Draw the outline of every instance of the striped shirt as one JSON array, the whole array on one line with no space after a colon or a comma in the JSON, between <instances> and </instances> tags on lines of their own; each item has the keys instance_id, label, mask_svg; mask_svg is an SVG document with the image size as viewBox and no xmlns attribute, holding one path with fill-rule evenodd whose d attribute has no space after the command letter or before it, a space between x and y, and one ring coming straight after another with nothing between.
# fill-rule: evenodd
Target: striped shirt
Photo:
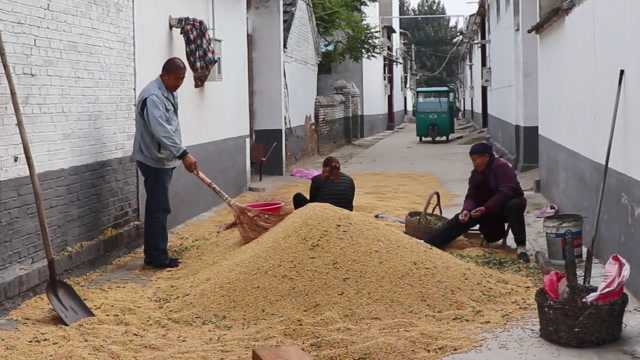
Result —
<instances>
[{"instance_id":1,"label":"striped shirt","mask_svg":"<svg viewBox=\"0 0 640 360\"><path fill-rule=\"evenodd\" d=\"M346 174L340 173L338 179L325 179L320 175L315 176L312 180L310 190L310 202L327 203L353 212L353 203L355 195L355 184L351 177L347 176Z\"/></svg>"}]
</instances>

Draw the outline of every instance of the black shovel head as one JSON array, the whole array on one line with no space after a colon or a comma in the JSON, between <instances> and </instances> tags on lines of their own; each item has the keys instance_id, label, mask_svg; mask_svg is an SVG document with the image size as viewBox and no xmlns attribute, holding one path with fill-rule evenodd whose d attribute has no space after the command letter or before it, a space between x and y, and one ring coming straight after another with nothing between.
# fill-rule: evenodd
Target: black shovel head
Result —
<instances>
[{"instance_id":1,"label":"black shovel head","mask_svg":"<svg viewBox=\"0 0 640 360\"><path fill-rule=\"evenodd\" d=\"M61 318L65 325L70 325L82 319L95 316L93 313L72 287L63 281L58 280L56 281L50 281L47 286L47 296L54 310Z\"/></svg>"}]
</instances>

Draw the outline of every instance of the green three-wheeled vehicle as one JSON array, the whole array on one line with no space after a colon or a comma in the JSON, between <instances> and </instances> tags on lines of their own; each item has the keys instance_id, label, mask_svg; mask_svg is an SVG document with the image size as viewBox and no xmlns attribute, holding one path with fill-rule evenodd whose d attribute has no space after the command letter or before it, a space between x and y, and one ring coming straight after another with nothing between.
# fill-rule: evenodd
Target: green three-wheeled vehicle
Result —
<instances>
[{"instance_id":1,"label":"green three-wheeled vehicle","mask_svg":"<svg viewBox=\"0 0 640 360\"><path fill-rule=\"evenodd\" d=\"M456 102L455 91L448 87L431 87L427 88L418 88L415 104L416 130L417 136L421 142L426 138L430 138L434 142L441 137L445 137L448 142L450 137L455 131L455 120Z\"/></svg>"}]
</instances>

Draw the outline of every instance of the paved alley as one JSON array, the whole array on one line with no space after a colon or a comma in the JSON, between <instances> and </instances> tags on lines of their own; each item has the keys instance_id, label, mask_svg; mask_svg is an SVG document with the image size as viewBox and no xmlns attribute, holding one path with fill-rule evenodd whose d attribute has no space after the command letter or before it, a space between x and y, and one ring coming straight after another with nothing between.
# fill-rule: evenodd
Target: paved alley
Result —
<instances>
[{"instance_id":1,"label":"paved alley","mask_svg":"<svg viewBox=\"0 0 640 360\"><path fill-rule=\"evenodd\" d=\"M459 210L463 200L471 167L468 157L469 145L461 145L456 142L444 144L419 143L415 135L415 125L408 124L405 128L355 156L344 167L345 171L354 173L375 171L390 172L428 172L437 176L447 189L457 196L448 208L444 209L445 215L451 216ZM519 359L526 360L559 359L592 360L640 359L640 307L633 298L627 308L622 340L614 344L600 348L583 350L562 348L546 342L538 336L538 323L536 314L531 314L531 319L525 319L519 324L492 334L488 334L486 343L480 348L470 353L451 356L447 360L503 360ZM536 171L520 174L520 179L528 200L527 225L529 253L539 250L547 251L541 220L535 218L532 212L546 205L546 200L539 194L533 192L533 182L536 178ZM593 283L597 284L602 278L602 265L595 265ZM509 245L514 247L513 239L509 239Z\"/></svg>"}]
</instances>

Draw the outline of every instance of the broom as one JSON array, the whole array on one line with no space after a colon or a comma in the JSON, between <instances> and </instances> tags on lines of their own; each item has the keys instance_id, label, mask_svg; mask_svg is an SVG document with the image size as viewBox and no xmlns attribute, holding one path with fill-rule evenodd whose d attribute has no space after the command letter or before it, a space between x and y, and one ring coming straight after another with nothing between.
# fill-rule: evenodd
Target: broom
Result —
<instances>
[{"instance_id":1,"label":"broom","mask_svg":"<svg viewBox=\"0 0 640 360\"><path fill-rule=\"evenodd\" d=\"M286 217L286 215L280 214L265 213L258 210L245 207L236 202L205 175L197 170L194 174L229 206L234 213L235 219L234 223L238 226L239 231L242 238L245 243L251 242L276 225Z\"/></svg>"}]
</instances>

